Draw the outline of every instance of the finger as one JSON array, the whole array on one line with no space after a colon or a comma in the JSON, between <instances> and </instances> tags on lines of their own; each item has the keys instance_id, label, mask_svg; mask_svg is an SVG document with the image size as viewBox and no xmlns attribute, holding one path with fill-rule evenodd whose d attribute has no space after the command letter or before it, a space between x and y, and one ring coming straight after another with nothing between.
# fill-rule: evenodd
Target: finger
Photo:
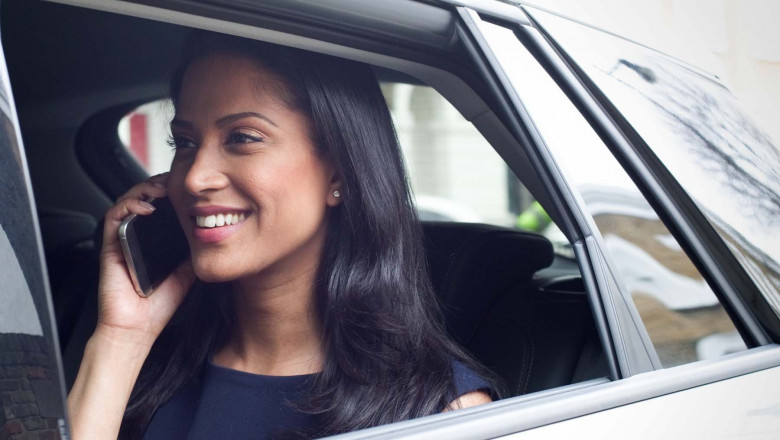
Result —
<instances>
[{"instance_id":1,"label":"finger","mask_svg":"<svg viewBox=\"0 0 780 440\"><path fill-rule=\"evenodd\" d=\"M129 198L118 203L107 211L104 224L103 237L103 245L104 249L114 246L118 243L118 230L121 223L131 214L144 215L148 215L154 212L154 206L144 201L134 198Z\"/></svg>"},{"instance_id":2,"label":"finger","mask_svg":"<svg viewBox=\"0 0 780 440\"><path fill-rule=\"evenodd\" d=\"M167 188L165 182L153 181L145 181L134 186L124 194L117 199L117 203L130 198L143 199L147 199L151 197L158 198L167 196Z\"/></svg>"},{"instance_id":3,"label":"finger","mask_svg":"<svg viewBox=\"0 0 780 440\"><path fill-rule=\"evenodd\" d=\"M165 172L150 177L146 180L149 181L156 182L160 182L166 184L169 176L169 172Z\"/></svg>"}]
</instances>

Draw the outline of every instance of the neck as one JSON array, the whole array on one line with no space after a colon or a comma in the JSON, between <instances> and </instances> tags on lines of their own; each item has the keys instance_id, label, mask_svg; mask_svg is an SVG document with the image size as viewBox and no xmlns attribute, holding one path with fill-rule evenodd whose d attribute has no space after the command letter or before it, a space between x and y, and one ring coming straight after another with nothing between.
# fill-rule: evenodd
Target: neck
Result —
<instances>
[{"instance_id":1,"label":"neck","mask_svg":"<svg viewBox=\"0 0 780 440\"><path fill-rule=\"evenodd\" d=\"M285 280L272 284L251 279L238 280L233 285L233 303L235 320L228 341L214 355L213 362L218 365L250 373L283 376L308 374L320 371L322 360L321 332L314 299L315 278L317 269L316 265Z\"/></svg>"}]
</instances>

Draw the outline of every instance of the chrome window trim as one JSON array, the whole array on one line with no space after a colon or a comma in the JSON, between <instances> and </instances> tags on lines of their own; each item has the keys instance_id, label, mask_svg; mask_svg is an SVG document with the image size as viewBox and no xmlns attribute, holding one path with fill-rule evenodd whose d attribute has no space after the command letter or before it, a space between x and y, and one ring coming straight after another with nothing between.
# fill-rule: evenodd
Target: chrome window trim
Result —
<instances>
[{"instance_id":1,"label":"chrome window trim","mask_svg":"<svg viewBox=\"0 0 780 440\"><path fill-rule=\"evenodd\" d=\"M451 5L454 7L463 7L474 11L480 14L485 14L495 18L511 21L523 25L531 25L528 17L517 6L503 0L440 0L443 2Z\"/></svg>"}]
</instances>

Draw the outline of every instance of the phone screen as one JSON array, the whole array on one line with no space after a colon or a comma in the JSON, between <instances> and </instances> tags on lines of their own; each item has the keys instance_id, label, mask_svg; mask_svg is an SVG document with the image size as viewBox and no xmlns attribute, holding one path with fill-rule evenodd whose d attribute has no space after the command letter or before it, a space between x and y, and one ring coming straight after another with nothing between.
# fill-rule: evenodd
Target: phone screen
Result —
<instances>
[{"instance_id":1,"label":"phone screen","mask_svg":"<svg viewBox=\"0 0 780 440\"><path fill-rule=\"evenodd\" d=\"M120 238L128 267L137 291L141 296L147 296L189 255L189 245L172 206L167 198L149 200L157 209L150 215L135 215L124 222L120 228Z\"/></svg>"}]
</instances>

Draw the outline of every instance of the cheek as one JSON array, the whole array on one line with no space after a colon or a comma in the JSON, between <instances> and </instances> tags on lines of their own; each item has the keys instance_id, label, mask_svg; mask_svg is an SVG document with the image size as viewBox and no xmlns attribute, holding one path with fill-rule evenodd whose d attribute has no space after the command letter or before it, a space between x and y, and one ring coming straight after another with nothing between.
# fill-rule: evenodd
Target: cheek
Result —
<instances>
[{"instance_id":1,"label":"cheek","mask_svg":"<svg viewBox=\"0 0 780 440\"><path fill-rule=\"evenodd\" d=\"M323 169L321 162L317 159L307 158L307 160L288 162L287 166L279 168L271 180L273 180L275 205L275 215L288 226L293 224L307 230L317 226L322 220L327 204L326 194L329 179Z\"/></svg>"},{"instance_id":2,"label":"cheek","mask_svg":"<svg viewBox=\"0 0 780 440\"><path fill-rule=\"evenodd\" d=\"M316 156L302 155L286 162L280 166L274 169L273 176L269 175L267 180L272 180L277 192L286 196L291 201L299 201L307 204L318 202L325 203L325 195L329 179L322 163Z\"/></svg>"}]
</instances>

